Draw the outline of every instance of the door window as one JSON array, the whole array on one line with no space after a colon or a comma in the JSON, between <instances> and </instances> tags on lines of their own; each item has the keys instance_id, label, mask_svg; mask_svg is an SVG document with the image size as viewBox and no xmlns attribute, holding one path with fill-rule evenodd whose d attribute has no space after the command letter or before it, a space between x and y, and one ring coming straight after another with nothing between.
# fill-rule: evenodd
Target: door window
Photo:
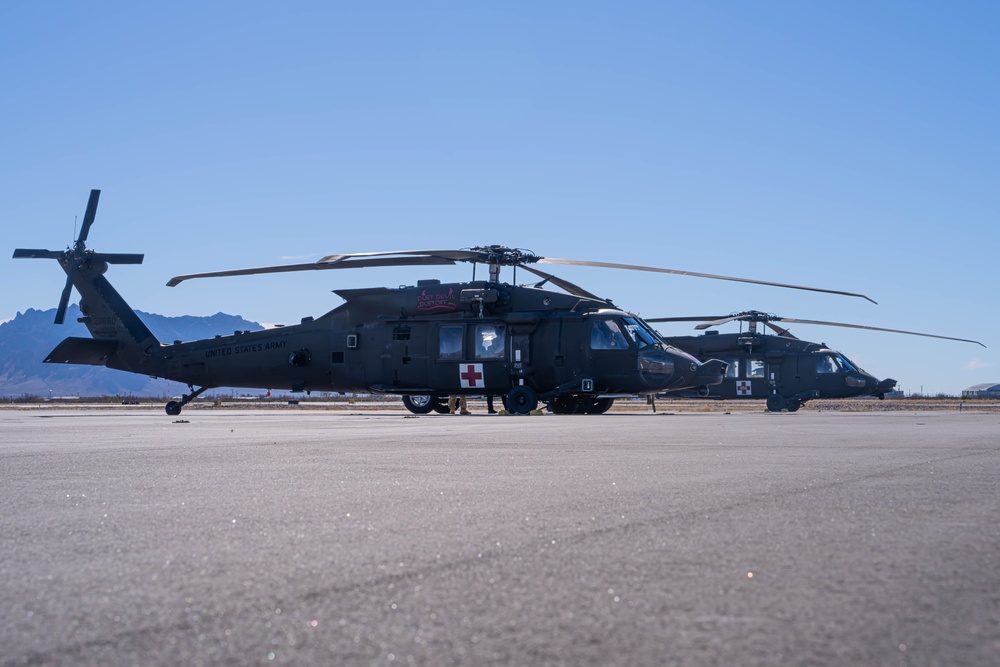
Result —
<instances>
[{"instance_id":1,"label":"door window","mask_svg":"<svg viewBox=\"0 0 1000 667\"><path fill-rule=\"evenodd\" d=\"M444 359L459 359L463 358L462 350L463 326L441 326L440 331L439 358Z\"/></svg>"},{"instance_id":2,"label":"door window","mask_svg":"<svg viewBox=\"0 0 1000 667\"><path fill-rule=\"evenodd\" d=\"M506 329L505 325L499 324L484 324L475 326L475 359L503 359L505 352L505 347Z\"/></svg>"}]
</instances>

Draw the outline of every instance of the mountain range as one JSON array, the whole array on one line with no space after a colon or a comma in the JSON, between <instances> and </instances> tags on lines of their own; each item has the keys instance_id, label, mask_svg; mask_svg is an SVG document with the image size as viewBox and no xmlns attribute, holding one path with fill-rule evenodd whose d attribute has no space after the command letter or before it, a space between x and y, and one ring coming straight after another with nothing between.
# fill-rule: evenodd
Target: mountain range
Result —
<instances>
[{"instance_id":1,"label":"mountain range","mask_svg":"<svg viewBox=\"0 0 1000 667\"><path fill-rule=\"evenodd\" d=\"M176 396L188 390L183 384L96 366L47 364L42 361L66 337L90 337L88 329L76 320L80 315L79 306L73 305L66 310L65 325L54 325L55 309L43 310L31 309L0 325L0 397L14 398L23 397L45 398L67 396L138 396L149 397ZM186 316L170 317L137 311L140 317L161 342L186 341L213 337L217 334L231 334L235 331L260 330L262 326L238 316L218 313L209 317Z\"/></svg>"}]
</instances>

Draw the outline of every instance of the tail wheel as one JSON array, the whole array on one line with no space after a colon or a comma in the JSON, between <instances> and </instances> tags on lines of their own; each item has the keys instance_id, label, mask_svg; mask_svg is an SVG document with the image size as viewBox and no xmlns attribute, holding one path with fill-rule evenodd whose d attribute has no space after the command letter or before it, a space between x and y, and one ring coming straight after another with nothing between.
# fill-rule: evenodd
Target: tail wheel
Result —
<instances>
[{"instance_id":1,"label":"tail wheel","mask_svg":"<svg viewBox=\"0 0 1000 667\"><path fill-rule=\"evenodd\" d=\"M507 396L506 404L509 411L515 414L528 414L537 408L538 400L537 395L533 389L525 385L518 385L511 389Z\"/></svg>"},{"instance_id":2,"label":"tail wheel","mask_svg":"<svg viewBox=\"0 0 1000 667\"><path fill-rule=\"evenodd\" d=\"M402 401L404 405L411 413L418 414L428 414L440 405L439 401L436 397L428 395L402 395Z\"/></svg>"},{"instance_id":3,"label":"tail wheel","mask_svg":"<svg viewBox=\"0 0 1000 667\"><path fill-rule=\"evenodd\" d=\"M165 409L167 415L172 416L176 416L180 414L182 409L182 403L178 401L171 401L166 404Z\"/></svg>"}]
</instances>

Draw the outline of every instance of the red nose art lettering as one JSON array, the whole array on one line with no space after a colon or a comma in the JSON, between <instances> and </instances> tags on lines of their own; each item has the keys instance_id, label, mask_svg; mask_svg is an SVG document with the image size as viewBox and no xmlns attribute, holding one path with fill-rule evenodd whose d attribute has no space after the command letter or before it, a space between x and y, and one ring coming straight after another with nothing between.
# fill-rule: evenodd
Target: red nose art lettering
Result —
<instances>
[{"instance_id":1,"label":"red nose art lettering","mask_svg":"<svg viewBox=\"0 0 1000 667\"><path fill-rule=\"evenodd\" d=\"M436 290L423 289L417 297L417 310L422 311L446 310L450 311L458 309L454 291L451 287L446 289Z\"/></svg>"}]
</instances>

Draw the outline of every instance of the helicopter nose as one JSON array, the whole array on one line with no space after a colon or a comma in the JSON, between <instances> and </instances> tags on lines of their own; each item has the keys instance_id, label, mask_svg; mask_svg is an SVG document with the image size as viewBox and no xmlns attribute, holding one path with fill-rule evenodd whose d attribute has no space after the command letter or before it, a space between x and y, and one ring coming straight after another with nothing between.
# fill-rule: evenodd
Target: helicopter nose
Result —
<instances>
[{"instance_id":1,"label":"helicopter nose","mask_svg":"<svg viewBox=\"0 0 1000 667\"><path fill-rule=\"evenodd\" d=\"M894 390L894 389L898 381L890 378L878 382L877 389L881 392L888 392Z\"/></svg>"},{"instance_id":2,"label":"helicopter nose","mask_svg":"<svg viewBox=\"0 0 1000 667\"><path fill-rule=\"evenodd\" d=\"M725 376L725 373L728 367L727 363L717 359L711 359L701 364L697 372L695 379L696 384L699 388L699 391L704 390L707 396L707 387L714 385L721 384Z\"/></svg>"},{"instance_id":3,"label":"helicopter nose","mask_svg":"<svg viewBox=\"0 0 1000 667\"><path fill-rule=\"evenodd\" d=\"M640 351L638 358L638 370L643 383L651 387L658 388L669 385L678 367L676 357L662 349L654 348L648 348Z\"/></svg>"},{"instance_id":4,"label":"helicopter nose","mask_svg":"<svg viewBox=\"0 0 1000 667\"><path fill-rule=\"evenodd\" d=\"M692 356L676 348L647 348L640 352L638 361L640 377L645 385L653 389L661 390L669 388L688 387L716 384L720 383L726 366L724 362L712 360L703 364Z\"/></svg>"},{"instance_id":5,"label":"helicopter nose","mask_svg":"<svg viewBox=\"0 0 1000 667\"><path fill-rule=\"evenodd\" d=\"M877 382L873 377L857 372L849 372L845 378L845 383L849 388L862 389L870 386L874 387Z\"/></svg>"}]
</instances>

